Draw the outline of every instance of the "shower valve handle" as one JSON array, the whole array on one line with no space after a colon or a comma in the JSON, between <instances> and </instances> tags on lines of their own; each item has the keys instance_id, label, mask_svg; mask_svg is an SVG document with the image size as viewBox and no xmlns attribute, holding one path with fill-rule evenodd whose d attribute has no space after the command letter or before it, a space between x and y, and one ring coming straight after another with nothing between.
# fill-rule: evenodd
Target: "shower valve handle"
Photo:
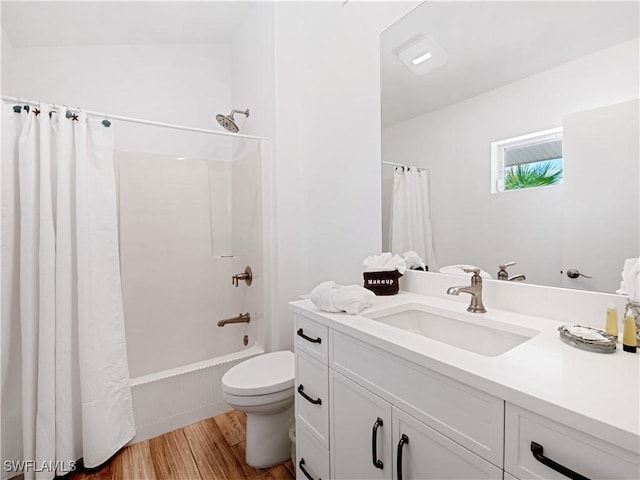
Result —
<instances>
[{"instance_id":1,"label":"shower valve handle","mask_svg":"<svg viewBox=\"0 0 640 480\"><path fill-rule=\"evenodd\" d=\"M238 287L241 280L245 281L245 282L249 287L252 283L252 281L253 277L251 268L248 265L243 272L232 276L232 284L236 287Z\"/></svg>"}]
</instances>

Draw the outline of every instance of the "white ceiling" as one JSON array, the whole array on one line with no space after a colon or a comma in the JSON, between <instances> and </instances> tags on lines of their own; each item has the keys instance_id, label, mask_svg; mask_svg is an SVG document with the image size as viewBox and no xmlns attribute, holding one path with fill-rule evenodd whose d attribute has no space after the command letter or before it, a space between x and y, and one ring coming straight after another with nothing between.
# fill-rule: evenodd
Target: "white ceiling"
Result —
<instances>
[{"instance_id":1,"label":"white ceiling","mask_svg":"<svg viewBox=\"0 0 640 480\"><path fill-rule=\"evenodd\" d=\"M241 24L247 13L255 2L233 1L68 1L23 1L2 1L2 25L13 47L137 44L227 43Z\"/></svg>"},{"instance_id":2,"label":"white ceiling","mask_svg":"<svg viewBox=\"0 0 640 480\"><path fill-rule=\"evenodd\" d=\"M429 1L422 4L381 34L381 78L382 118L384 126L395 124L477 95L610 46L639 36L639 2L588 1L584 2L564 1L543 2ZM397 53L421 35L432 36L448 55L448 63L426 75L416 76L398 59Z\"/></svg>"}]
</instances>

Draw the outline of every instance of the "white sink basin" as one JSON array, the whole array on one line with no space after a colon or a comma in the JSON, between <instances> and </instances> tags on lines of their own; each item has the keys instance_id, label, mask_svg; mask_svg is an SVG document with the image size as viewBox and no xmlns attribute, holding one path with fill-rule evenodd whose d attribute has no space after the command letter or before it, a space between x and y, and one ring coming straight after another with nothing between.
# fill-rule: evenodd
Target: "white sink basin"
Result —
<instances>
[{"instance_id":1,"label":"white sink basin","mask_svg":"<svg viewBox=\"0 0 640 480\"><path fill-rule=\"evenodd\" d=\"M376 312L364 313L363 316L397 328L485 356L493 357L507 352L540 333L539 331L493 320L482 314L449 312L420 304L408 304Z\"/></svg>"}]
</instances>

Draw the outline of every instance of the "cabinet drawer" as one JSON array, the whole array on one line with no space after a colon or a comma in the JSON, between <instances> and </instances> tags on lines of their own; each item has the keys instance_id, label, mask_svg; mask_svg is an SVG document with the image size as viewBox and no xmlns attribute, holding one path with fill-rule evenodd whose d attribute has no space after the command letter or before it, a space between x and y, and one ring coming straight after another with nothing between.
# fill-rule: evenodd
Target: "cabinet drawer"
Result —
<instances>
[{"instance_id":1,"label":"cabinet drawer","mask_svg":"<svg viewBox=\"0 0 640 480\"><path fill-rule=\"evenodd\" d=\"M500 467L503 465L503 447L504 401L408 361L394 356L338 332L332 332L330 340L331 346L331 367L387 400L468 449Z\"/></svg>"},{"instance_id":2,"label":"cabinet drawer","mask_svg":"<svg viewBox=\"0 0 640 480\"><path fill-rule=\"evenodd\" d=\"M639 454L626 450L603 441L597 438L551 420L542 416L508 403L506 407L505 452L505 470L521 479L567 479L566 475L559 473L535 458L532 452L532 441L541 446L543 456L583 476L593 479L627 479L638 478L640 467Z\"/></svg>"},{"instance_id":3,"label":"cabinet drawer","mask_svg":"<svg viewBox=\"0 0 640 480\"><path fill-rule=\"evenodd\" d=\"M295 315L295 349L303 351L312 357L323 363L327 364L328 344L328 327L327 327L307 318Z\"/></svg>"},{"instance_id":4,"label":"cabinet drawer","mask_svg":"<svg viewBox=\"0 0 640 480\"><path fill-rule=\"evenodd\" d=\"M330 480L330 462L329 451L322 445L317 440L314 435L303 425L299 422L296 422L296 479Z\"/></svg>"},{"instance_id":5,"label":"cabinet drawer","mask_svg":"<svg viewBox=\"0 0 640 480\"><path fill-rule=\"evenodd\" d=\"M315 434L317 438L323 446L329 448L329 407L328 384L328 366L316 360L301 352L296 352L296 361L295 410L298 423L302 423Z\"/></svg>"}]
</instances>

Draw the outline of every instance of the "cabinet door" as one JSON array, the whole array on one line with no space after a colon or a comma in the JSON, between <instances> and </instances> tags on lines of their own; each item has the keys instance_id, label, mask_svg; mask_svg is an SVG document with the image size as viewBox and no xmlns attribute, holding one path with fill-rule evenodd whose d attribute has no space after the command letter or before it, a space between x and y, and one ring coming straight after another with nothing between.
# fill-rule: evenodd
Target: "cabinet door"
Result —
<instances>
[{"instance_id":1,"label":"cabinet door","mask_svg":"<svg viewBox=\"0 0 640 480\"><path fill-rule=\"evenodd\" d=\"M331 424L331 468L333 479L391 479L392 471L392 454L391 433L392 429L391 412L391 405L377 396L330 369L330 387L332 402L330 410Z\"/></svg>"},{"instance_id":2,"label":"cabinet door","mask_svg":"<svg viewBox=\"0 0 640 480\"><path fill-rule=\"evenodd\" d=\"M402 411L393 407L393 431L395 455L393 478L397 480L404 479L471 479L475 480L484 479L502 479L502 470Z\"/></svg>"}]
</instances>

